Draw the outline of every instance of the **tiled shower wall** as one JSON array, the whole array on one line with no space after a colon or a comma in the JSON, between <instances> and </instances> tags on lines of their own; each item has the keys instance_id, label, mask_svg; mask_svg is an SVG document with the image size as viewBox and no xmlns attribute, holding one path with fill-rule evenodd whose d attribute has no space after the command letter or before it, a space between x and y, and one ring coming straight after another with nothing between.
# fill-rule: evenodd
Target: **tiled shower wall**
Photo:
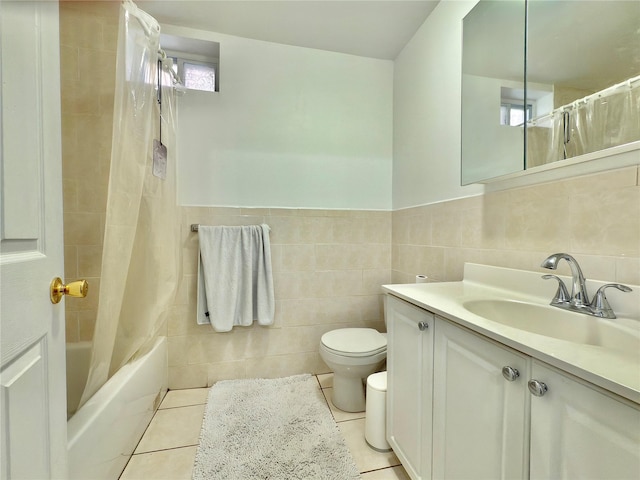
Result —
<instances>
[{"instance_id":1,"label":"tiled shower wall","mask_svg":"<svg viewBox=\"0 0 640 480\"><path fill-rule=\"evenodd\" d=\"M454 281L462 279L464 262L470 262L530 270L543 270L538 266L551 253L567 251L578 259L587 278L640 285L640 167L634 166L616 170L538 185L489 193L479 196L397 211L393 212L393 283L413 282L416 274L425 274L435 281ZM567 265L560 265L559 272L569 274Z\"/></svg>"},{"instance_id":2,"label":"tiled shower wall","mask_svg":"<svg viewBox=\"0 0 640 480\"><path fill-rule=\"evenodd\" d=\"M84 299L66 298L66 342L92 340L97 312L110 159L116 52L118 25L119 2L60 2L61 95L62 109L62 152L64 212L65 278L67 282L82 278L89 282L89 296Z\"/></svg>"},{"instance_id":3,"label":"tiled shower wall","mask_svg":"<svg viewBox=\"0 0 640 480\"><path fill-rule=\"evenodd\" d=\"M384 329L382 301L380 285L390 282L391 262L391 213L375 211L182 207L183 275L178 297L169 319L169 387L175 389L210 385L220 379L255 377L274 377L306 372L322 373L327 370L318 353L321 334L333 329L352 326ZM228 333L215 333L210 325L197 326L196 321L196 304L198 236L190 231L190 224L217 225L241 225L267 223L271 228L270 234L276 305L275 324L270 327L237 327Z\"/></svg>"}]
</instances>

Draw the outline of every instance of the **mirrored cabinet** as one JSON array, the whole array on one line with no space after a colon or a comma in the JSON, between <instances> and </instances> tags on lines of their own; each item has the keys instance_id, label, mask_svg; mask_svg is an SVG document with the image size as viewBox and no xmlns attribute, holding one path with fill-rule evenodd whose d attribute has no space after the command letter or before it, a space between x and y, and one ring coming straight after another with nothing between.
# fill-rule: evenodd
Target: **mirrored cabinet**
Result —
<instances>
[{"instance_id":1,"label":"mirrored cabinet","mask_svg":"<svg viewBox=\"0 0 640 480\"><path fill-rule=\"evenodd\" d=\"M484 182L494 178L581 157L624 145L640 144L640 2L609 0L600 1L480 0L463 20L462 103L462 185Z\"/></svg>"}]
</instances>

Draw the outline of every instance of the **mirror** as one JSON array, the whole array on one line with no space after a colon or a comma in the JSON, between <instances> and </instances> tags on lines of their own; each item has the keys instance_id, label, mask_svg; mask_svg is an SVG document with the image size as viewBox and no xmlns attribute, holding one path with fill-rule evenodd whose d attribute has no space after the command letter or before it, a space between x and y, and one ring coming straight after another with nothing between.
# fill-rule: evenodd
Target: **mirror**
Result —
<instances>
[{"instance_id":1,"label":"mirror","mask_svg":"<svg viewBox=\"0 0 640 480\"><path fill-rule=\"evenodd\" d=\"M610 0L598 1L519 1L481 0L463 20L462 110L462 184L481 182L497 177L558 162L640 140L640 2ZM528 56L525 61L525 29Z\"/></svg>"}]
</instances>

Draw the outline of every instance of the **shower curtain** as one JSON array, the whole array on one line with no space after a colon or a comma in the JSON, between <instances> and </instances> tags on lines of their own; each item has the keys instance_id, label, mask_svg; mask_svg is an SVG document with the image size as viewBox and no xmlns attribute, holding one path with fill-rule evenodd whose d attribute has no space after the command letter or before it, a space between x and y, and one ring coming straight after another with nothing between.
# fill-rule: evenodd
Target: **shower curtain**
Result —
<instances>
[{"instance_id":1,"label":"shower curtain","mask_svg":"<svg viewBox=\"0 0 640 480\"><path fill-rule=\"evenodd\" d=\"M527 168L542 165L640 140L640 77L635 77L612 89L593 95L556 110L527 124Z\"/></svg>"},{"instance_id":2,"label":"shower curtain","mask_svg":"<svg viewBox=\"0 0 640 480\"><path fill-rule=\"evenodd\" d=\"M117 57L112 148L99 301L88 379L80 404L84 404L119 368L136 355L143 353L166 325L167 312L175 297L180 266L178 207L176 203L175 150L175 100L171 74L171 59L158 60L160 27L154 19L128 0L121 7ZM153 139L160 140L167 148L166 179L153 175Z\"/></svg>"}]
</instances>

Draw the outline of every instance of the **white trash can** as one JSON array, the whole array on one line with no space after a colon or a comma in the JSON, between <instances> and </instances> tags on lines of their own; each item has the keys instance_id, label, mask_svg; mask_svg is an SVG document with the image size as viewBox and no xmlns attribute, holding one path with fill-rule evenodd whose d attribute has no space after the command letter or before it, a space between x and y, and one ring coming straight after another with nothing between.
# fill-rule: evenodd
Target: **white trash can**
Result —
<instances>
[{"instance_id":1,"label":"white trash can","mask_svg":"<svg viewBox=\"0 0 640 480\"><path fill-rule=\"evenodd\" d=\"M368 445L376 451L385 452L391 450L390 446L386 440L386 403L387 381L387 371L375 373L367 377L366 401L365 424L365 439Z\"/></svg>"}]
</instances>

